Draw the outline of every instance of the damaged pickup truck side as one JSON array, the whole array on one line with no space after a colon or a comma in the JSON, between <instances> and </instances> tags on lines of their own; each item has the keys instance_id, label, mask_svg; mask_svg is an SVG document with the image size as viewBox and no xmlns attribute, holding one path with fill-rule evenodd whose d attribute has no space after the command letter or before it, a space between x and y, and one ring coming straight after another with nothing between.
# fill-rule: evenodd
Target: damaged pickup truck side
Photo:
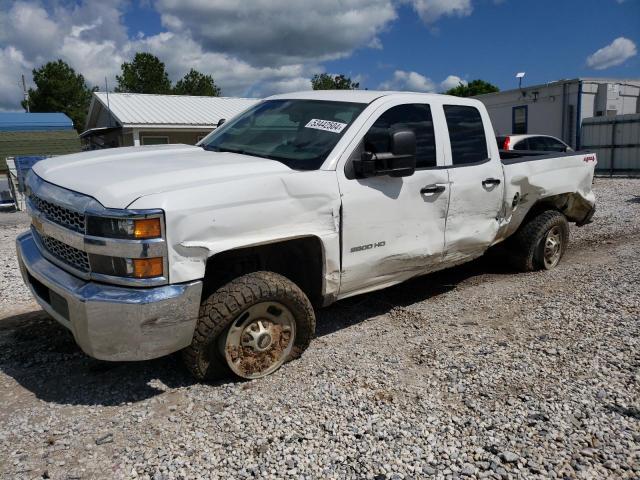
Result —
<instances>
[{"instance_id":1,"label":"damaged pickup truck side","mask_svg":"<svg viewBox=\"0 0 640 480\"><path fill-rule=\"evenodd\" d=\"M49 159L37 164L28 178L28 207L32 220L31 228L16 240L23 278L44 310L71 331L80 347L89 355L104 360L146 360L182 350L188 368L198 380L230 372L244 378L258 378L277 370L285 361L302 354L315 333L314 309L344 298L382 288L477 258L495 244L504 243L503 253L522 271L555 268L568 246L568 222L589 223L596 203L591 188L596 156L582 153L501 157L487 112L479 101L438 95L363 91L320 91L274 96L264 100L212 132L196 146L176 145L123 148L89 152Z\"/></svg>"}]
</instances>

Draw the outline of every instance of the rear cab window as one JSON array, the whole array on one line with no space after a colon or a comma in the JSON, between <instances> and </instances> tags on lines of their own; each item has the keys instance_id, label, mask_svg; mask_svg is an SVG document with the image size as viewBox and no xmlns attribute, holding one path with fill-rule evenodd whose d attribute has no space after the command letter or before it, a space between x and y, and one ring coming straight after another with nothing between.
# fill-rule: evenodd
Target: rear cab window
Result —
<instances>
[{"instance_id":1,"label":"rear cab window","mask_svg":"<svg viewBox=\"0 0 640 480\"><path fill-rule=\"evenodd\" d=\"M483 122L480 113L477 108L471 106L455 105L444 105L444 111L450 138L452 161L453 166L481 163L488 159L487 141Z\"/></svg>"}]
</instances>

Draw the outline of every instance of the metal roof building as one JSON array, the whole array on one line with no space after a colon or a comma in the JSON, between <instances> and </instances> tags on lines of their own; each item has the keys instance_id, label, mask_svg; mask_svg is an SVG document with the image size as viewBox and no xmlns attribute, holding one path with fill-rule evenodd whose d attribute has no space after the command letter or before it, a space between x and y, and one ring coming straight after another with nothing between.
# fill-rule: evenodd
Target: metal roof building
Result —
<instances>
[{"instance_id":1,"label":"metal roof building","mask_svg":"<svg viewBox=\"0 0 640 480\"><path fill-rule=\"evenodd\" d=\"M63 130L73 130L73 122L68 116L63 113L44 113L0 112L0 131L40 131Z\"/></svg>"},{"instance_id":2,"label":"metal roof building","mask_svg":"<svg viewBox=\"0 0 640 480\"><path fill-rule=\"evenodd\" d=\"M80 141L78 135L73 127L73 121L63 113L29 113L17 112L13 113L3 112L0 116L0 172L6 171L5 157L32 156L47 156L74 153L80 151Z\"/></svg>"},{"instance_id":3,"label":"metal roof building","mask_svg":"<svg viewBox=\"0 0 640 480\"><path fill-rule=\"evenodd\" d=\"M258 102L259 99L226 97L212 97L169 95L122 93L94 92L87 117L86 130L81 135L89 148L98 148L169 143L181 143L194 144L215 128L220 120L229 119Z\"/></svg>"}]
</instances>

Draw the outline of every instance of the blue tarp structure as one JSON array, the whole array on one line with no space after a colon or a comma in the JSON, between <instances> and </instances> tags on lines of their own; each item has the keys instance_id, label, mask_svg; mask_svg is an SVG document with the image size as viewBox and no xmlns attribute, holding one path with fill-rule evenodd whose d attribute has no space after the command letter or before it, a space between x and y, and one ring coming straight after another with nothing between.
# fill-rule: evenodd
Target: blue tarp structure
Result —
<instances>
[{"instance_id":1,"label":"blue tarp structure","mask_svg":"<svg viewBox=\"0 0 640 480\"><path fill-rule=\"evenodd\" d=\"M60 130L73 130L73 122L68 116L63 113L39 113L7 112L0 112L0 132L5 131L37 131Z\"/></svg>"},{"instance_id":2,"label":"blue tarp structure","mask_svg":"<svg viewBox=\"0 0 640 480\"><path fill-rule=\"evenodd\" d=\"M25 192L25 183L26 177L28 173L35 164L40 161L50 157L44 156L23 156L19 157L14 158L18 180L18 188L20 192Z\"/></svg>"}]
</instances>

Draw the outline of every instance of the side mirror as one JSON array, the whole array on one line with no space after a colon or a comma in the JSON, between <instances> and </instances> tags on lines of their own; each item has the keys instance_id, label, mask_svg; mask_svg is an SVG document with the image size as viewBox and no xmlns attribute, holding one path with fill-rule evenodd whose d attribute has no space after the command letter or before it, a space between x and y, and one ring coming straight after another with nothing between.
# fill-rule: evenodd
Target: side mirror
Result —
<instances>
[{"instance_id":1,"label":"side mirror","mask_svg":"<svg viewBox=\"0 0 640 480\"><path fill-rule=\"evenodd\" d=\"M416 162L416 142L415 133L410 130L399 130L391 133L389 138L390 152L379 153L375 153L364 151L359 159L353 160L353 165L355 173L358 178L364 178L376 176L388 175L392 177L399 177L410 176L415 172Z\"/></svg>"},{"instance_id":2,"label":"side mirror","mask_svg":"<svg viewBox=\"0 0 640 480\"><path fill-rule=\"evenodd\" d=\"M217 126L218 127L222 126L225 123L226 119L224 118L222 118L218 121Z\"/></svg>"}]
</instances>

